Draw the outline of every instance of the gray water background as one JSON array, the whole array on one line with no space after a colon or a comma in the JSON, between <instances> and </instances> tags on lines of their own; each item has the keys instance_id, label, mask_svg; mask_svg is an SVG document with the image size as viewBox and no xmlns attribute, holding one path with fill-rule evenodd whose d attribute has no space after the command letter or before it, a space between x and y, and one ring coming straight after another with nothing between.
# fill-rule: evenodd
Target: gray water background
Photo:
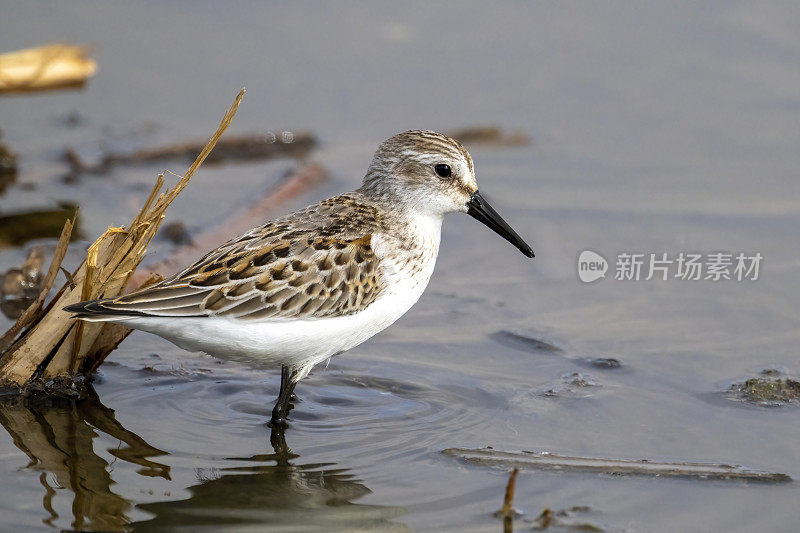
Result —
<instances>
[{"instance_id":1,"label":"gray water background","mask_svg":"<svg viewBox=\"0 0 800 533\"><path fill-rule=\"evenodd\" d=\"M800 476L800 427L796 408L758 408L728 400L718 391L767 367L798 372L800 179L800 8L793 2L609 2L406 4L336 3L1 3L0 51L59 41L93 43L100 70L84 91L2 98L0 108L3 140L21 156L20 181L36 184L32 191L14 187L0 199L2 212L72 202L79 204L86 238L66 259L76 266L86 245L107 226L128 223L163 166L120 168L107 177L84 177L75 187L61 183L60 148L158 127L151 138L205 138L242 85L249 91L230 132L313 130L324 144L314 157L332 172L332 180L286 206L286 211L357 186L378 142L409 127L441 130L475 124L498 124L531 136L530 148L472 148L480 186L503 216L532 243L538 256L532 262L463 214L446 219L437 270L420 302L393 327L315 372L298 387L299 402L286 440L298 456L291 467L274 465L265 424L277 387L276 373L182 351L157 338L135 332L103 366L96 387L100 400L126 429L166 454L149 459L169 468L169 480L115 455L123 448L115 431L69 406L48 408L31 418L64 431L61 467L37 465L0 431L0 528L11 530L130 527L134 529L346 530L363 529L497 531L501 524L490 515L501 503L507 472L462 464L438 452L451 446L536 450L601 457L733 463ZM595 523L627 531L793 531L800 515L798 487L524 471L517 481L517 506L534 518L542 509L590 505ZM586 248L612 258L621 252L760 251L765 259L756 282L578 282L575 258ZM168 214L199 232L244 205L292 166L289 161L204 167ZM558 356L498 342L497 331L523 328L556 340L566 351ZM553 398L540 394L574 372L588 373L601 386ZM75 491L53 473L66 465L85 469L87 481ZM616 357L623 368L606 372L579 364L583 357ZM75 129L59 126L59 118L75 109L86 121ZM24 250L2 250L2 270L20 263ZM168 253L168 245L155 243L154 258Z\"/></svg>"}]
</instances>

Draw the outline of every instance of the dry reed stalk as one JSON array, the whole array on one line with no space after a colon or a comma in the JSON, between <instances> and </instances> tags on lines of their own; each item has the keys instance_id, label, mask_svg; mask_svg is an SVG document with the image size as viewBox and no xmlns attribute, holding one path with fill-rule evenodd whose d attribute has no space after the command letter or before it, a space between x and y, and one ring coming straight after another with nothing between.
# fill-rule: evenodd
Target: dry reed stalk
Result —
<instances>
[{"instance_id":1,"label":"dry reed stalk","mask_svg":"<svg viewBox=\"0 0 800 533\"><path fill-rule=\"evenodd\" d=\"M511 472L509 478L504 496L504 502L500 511L505 516L513 516L513 507L515 491L515 483L518 472L518 468L514 468Z\"/></svg>"},{"instance_id":2,"label":"dry reed stalk","mask_svg":"<svg viewBox=\"0 0 800 533\"><path fill-rule=\"evenodd\" d=\"M70 313L63 310L64 306L88 299L117 296L122 293L130 278L143 259L147 248L164 218L167 207L187 185L193 174L206 158L234 117L245 91L242 89L220 123L219 127L185 174L172 189L160 194L164 183L163 174L159 176L153 189L142 209L127 228L110 228L91 245L85 260L71 276L74 286L68 282L55 297L38 321L31 324L0 358L0 382L21 386L35 378L75 377L79 372L93 371L127 333L124 329L114 328L105 323L85 323L72 319ZM114 346L98 344L100 337L108 339ZM58 265L50 268L58 272Z\"/></svg>"}]
</instances>

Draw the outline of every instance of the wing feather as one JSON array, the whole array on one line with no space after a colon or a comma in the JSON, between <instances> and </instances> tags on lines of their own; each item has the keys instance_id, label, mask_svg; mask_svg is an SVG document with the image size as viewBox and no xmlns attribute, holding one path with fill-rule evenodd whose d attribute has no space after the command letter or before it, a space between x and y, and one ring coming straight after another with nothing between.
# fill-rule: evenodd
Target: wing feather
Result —
<instances>
[{"instance_id":1,"label":"wing feather","mask_svg":"<svg viewBox=\"0 0 800 533\"><path fill-rule=\"evenodd\" d=\"M84 317L111 315L134 316L175 316L190 317L219 316L249 320L334 317L356 313L373 303L383 288L379 260L372 247L373 232L382 230L381 218L375 208L350 195L342 195L257 228L221 246L175 276L145 289L116 298L83 302L66 308Z\"/></svg>"}]
</instances>

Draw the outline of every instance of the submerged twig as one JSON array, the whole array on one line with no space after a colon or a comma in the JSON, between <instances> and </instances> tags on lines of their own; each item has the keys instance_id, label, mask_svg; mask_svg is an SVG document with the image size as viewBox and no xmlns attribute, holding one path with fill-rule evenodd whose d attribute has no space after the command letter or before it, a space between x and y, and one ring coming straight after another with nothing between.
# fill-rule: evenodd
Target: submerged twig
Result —
<instances>
[{"instance_id":1,"label":"submerged twig","mask_svg":"<svg viewBox=\"0 0 800 533\"><path fill-rule=\"evenodd\" d=\"M779 483L792 481L788 474L747 469L737 465L687 462L677 463L659 462L647 460L623 460L566 456L545 452L507 452L487 448L481 449L447 448L442 453L458 457L473 464L488 466L514 467L524 469L573 471L603 473L615 475L639 475L677 477L686 477L698 479L733 480L740 480Z\"/></svg>"}]
</instances>

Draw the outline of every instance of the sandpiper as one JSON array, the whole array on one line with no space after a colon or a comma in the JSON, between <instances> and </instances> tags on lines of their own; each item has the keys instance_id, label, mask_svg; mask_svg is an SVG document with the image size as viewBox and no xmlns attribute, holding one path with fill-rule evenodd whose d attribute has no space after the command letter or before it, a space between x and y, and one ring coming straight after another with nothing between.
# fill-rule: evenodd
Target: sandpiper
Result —
<instances>
[{"instance_id":1,"label":"sandpiper","mask_svg":"<svg viewBox=\"0 0 800 533\"><path fill-rule=\"evenodd\" d=\"M443 215L450 212L466 212L509 241L528 257L535 257L531 247L502 219L478 192L471 156L458 141L433 131L412 130L395 135L379 145L360 188L259 226L217 248L180 273L153 286L120 297L82 302L64 308L83 320L116 322L161 336L184 349L230 358L255 358L282 368L280 392L272 413L271 427L285 428L294 387L318 363L362 343L397 320L419 299L431 276L439 248Z\"/></svg>"}]
</instances>

